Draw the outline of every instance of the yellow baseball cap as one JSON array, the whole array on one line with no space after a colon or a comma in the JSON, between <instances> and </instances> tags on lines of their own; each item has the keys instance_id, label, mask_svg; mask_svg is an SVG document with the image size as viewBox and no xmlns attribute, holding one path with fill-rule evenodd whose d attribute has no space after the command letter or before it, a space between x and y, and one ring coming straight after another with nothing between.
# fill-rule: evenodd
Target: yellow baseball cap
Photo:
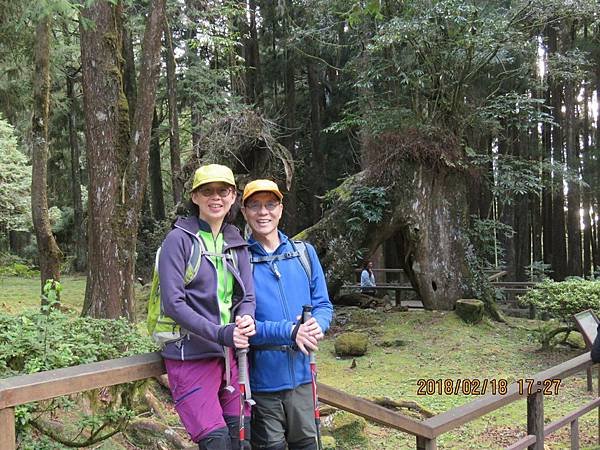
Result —
<instances>
[{"instance_id":1,"label":"yellow baseball cap","mask_svg":"<svg viewBox=\"0 0 600 450\"><path fill-rule=\"evenodd\" d=\"M198 168L195 173L192 187L192 191L204 184L215 182L223 182L231 185L235 187L235 182L233 173L231 169L223 165L215 164L208 164L210 165L205 165Z\"/></svg>"},{"instance_id":2,"label":"yellow baseball cap","mask_svg":"<svg viewBox=\"0 0 600 450\"><path fill-rule=\"evenodd\" d=\"M243 194L242 203L244 203L249 197L258 192L272 192L281 200L283 199L283 195L280 191L276 183L270 180L264 179L259 179L249 182L245 187Z\"/></svg>"}]
</instances>

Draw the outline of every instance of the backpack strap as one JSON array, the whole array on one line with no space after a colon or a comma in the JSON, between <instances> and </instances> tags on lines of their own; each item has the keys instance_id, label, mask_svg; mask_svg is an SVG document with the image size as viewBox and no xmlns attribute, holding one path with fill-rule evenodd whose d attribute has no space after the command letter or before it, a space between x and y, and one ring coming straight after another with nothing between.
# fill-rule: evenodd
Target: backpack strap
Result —
<instances>
[{"instance_id":1,"label":"backpack strap","mask_svg":"<svg viewBox=\"0 0 600 450\"><path fill-rule=\"evenodd\" d=\"M299 258L302 265L305 271L310 282L312 279L312 264L308 252L307 246L305 242L300 240L290 240L293 247L299 254Z\"/></svg>"},{"instance_id":2,"label":"backpack strap","mask_svg":"<svg viewBox=\"0 0 600 450\"><path fill-rule=\"evenodd\" d=\"M185 273L184 278L184 284L187 286L196 276L200 268L202 255L207 253L206 247L203 241L199 235L195 235L192 239L192 247L190 257L187 264Z\"/></svg>"},{"instance_id":3,"label":"backpack strap","mask_svg":"<svg viewBox=\"0 0 600 450\"><path fill-rule=\"evenodd\" d=\"M274 254L262 256L256 256L250 253L251 256L250 261L253 272L255 264L260 263L267 262L270 264L275 261L288 259L296 257L298 258L305 272L310 283L312 279L312 264L309 256L307 247L304 241L290 239L289 241L292 245L293 251L274 255Z\"/></svg>"}]
</instances>

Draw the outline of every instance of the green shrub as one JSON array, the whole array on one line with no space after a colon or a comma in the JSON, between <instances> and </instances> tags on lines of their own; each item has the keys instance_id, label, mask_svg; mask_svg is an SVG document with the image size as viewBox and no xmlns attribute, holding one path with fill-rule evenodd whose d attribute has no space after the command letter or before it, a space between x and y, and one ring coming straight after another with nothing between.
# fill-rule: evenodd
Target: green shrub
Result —
<instances>
[{"instance_id":1,"label":"green shrub","mask_svg":"<svg viewBox=\"0 0 600 450\"><path fill-rule=\"evenodd\" d=\"M20 277L31 278L38 277L40 274L39 270L33 268L21 262L14 262L8 265L0 267L0 276L16 276Z\"/></svg>"},{"instance_id":2,"label":"green shrub","mask_svg":"<svg viewBox=\"0 0 600 450\"><path fill-rule=\"evenodd\" d=\"M587 309L593 309L596 313L600 312L600 281L592 281L581 279L572 279L562 282L556 282L547 280L539 284L520 299L523 304L535 306L538 311L547 313L550 317L555 318L566 324L573 325L573 315Z\"/></svg>"},{"instance_id":3,"label":"green shrub","mask_svg":"<svg viewBox=\"0 0 600 450\"><path fill-rule=\"evenodd\" d=\"M56 310L48 309L45 314L40 312L28 312L14 317L0 312L0 377L2 378L89 363L147 352L155 349L150 340L138 333L135 325L123 319L116 320L96 319L85 317L74 318ZM36 428L41 427L39 420L43 413L56 414L59 410L66 411L73 410L80 416L70 425L70 436L47 429L41 431L55 439L60 438L77 446L88 443L92 445L125 426L133 414L133 402L143 381L108 388L101 397L97 391L84 393L77 396L62 397L49 401L18 406L16 410L17 432L23 439L31 439L29 426L35 422ZM82 414L75 407L81 398L88 398L92 414Z\"/></svg>"}]
</instances>

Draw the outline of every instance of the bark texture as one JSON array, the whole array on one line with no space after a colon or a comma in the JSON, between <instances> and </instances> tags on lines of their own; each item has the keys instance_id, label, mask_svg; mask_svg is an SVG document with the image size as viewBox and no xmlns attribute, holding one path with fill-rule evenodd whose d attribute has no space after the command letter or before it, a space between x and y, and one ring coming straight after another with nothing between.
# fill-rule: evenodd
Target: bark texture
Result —
<instances>
[{"instance_id":1,"label":"bark texture","mask_svg":"<svg viewBox=\"0 0 600 450\"><path fill-rule=\"evenodd\" d=\"M166 61L169 117L169 133L170 155L172 193L174 204L177 205L182 199L184 187L184 181L181 177L181 165L180 144L179 123L177 103L178 103L176 73L176 64L172 41L171 30L165 17L164 28L164 39L166 52L165 57Z\"/></svg>"},{"instance_id":2,"label":"bark texture","mask_svg":"<svg viewBox=\"0 0 600 450\"><path fill-rule=\"evenodd\" d=\"M389 239L395 240L402 258L402 265L426 309L452 310L458 298L475 297L485 301L489 313L497 317L489 289L477 265L465 233L467 216L466 205L466 174L459 168L458 145L451 139L433 136L423 137L414 132L402 135L382 136L363 144L369 146L371 155L366 169L351 177L327 196L327 209L322 220L297 236L315 244L326 271L331 295L336 295L343 281L351 278L358 257L362 254L371 254L383 242Z\"/></svg>"},{"instance_id":3,"label":"bark texture","mask_svg":"<svg viewBox=\"0 0 600 450\"><path fill-rule=\"evenodd\" d=\"M33 84L34 89L32 127L32 186L31 199L33 224L37 240L42 290L47 279L59 280L62 255L52 232L48 211L47 187L48 129L50 94L50 75L49 68L50 46L50 18L44 17L36 27L36 35L34 51L35 73Z\"/></svg>"},{"instance_id":4,"label":"bark texture","mask_svg":"<svg viewBox=\"0 0 600 450\"><path fill-rule=\"evenodd\" d=\"M74 234L75 252L76 258L74 264L74 269L78 272L83 272L86 268L87 255L86 252L86 238L81 190L82 176L81 178L80 155L81 155L77 133L77 112L76 108L77 102L74 89L75 85L75 71L71 71L67 76L67 95L70 104L68 117L69 137L69 143L71 151L71 172L72 194L72 203L74 211Z\"/></svg>"},{"instance_id":5,"label":"bark texture","mask_svg":"<svg viewBox=\"0 0 600 450\"><path fill-rule=\"evenodd\" d=\"M97 317L115 318L123 316L133 320L134 303L133 287L138 219L147 182L149 144L160 58L160 42L164 12L164 0L153 0L144 36L135 112L130 134L128 104L123 89L121 43L121 7L106 1L97 1L82 11L85 18L94 21L95 27L81 28L81 50L86 126L86 135L90 175L89 198L88 256L89 266L85 300L82 314Z\"/></svg>"}]
</instances>

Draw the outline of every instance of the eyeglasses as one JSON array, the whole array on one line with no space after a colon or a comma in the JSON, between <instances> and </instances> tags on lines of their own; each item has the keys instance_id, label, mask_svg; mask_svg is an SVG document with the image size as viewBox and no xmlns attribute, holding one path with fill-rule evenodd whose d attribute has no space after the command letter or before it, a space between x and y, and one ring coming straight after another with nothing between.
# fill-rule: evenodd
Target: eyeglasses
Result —
<instances>
[{"instance_id":1,"label":"eyeglasses","mask_svg":"<svg viewBox=\"0 0 600 450\"><path fill-rule=\"evenodd\" d=\"M248 203L245 207L251 211L255 213L260 211L263 207L263 206L270 212L274 211L280 204L280 202L274 201L270 201L265 203L264 204L259 202L252 202Z\"/></svg>"},{"instance_id":2,"label":"eyeglasses","mask_svg":"<svg viewBox=\"0 0 600 450\"><path fill-rule=\"evenodd\" d=\"M216 188L204 187L198 189L201 195L205 197L210 197L214 196L215 192L217 193L219 197L223 198L227 197L230 193L232 188L228 187L220 187Z\"/></svg>"}]
</instances>

